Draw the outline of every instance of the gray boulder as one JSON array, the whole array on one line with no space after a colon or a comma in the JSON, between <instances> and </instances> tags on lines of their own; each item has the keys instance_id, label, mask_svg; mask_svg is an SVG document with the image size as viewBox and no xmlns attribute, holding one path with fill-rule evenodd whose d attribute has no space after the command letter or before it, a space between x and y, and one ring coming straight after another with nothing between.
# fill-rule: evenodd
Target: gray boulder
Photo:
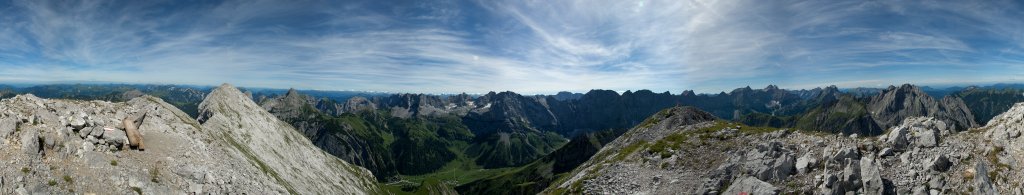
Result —
<instances>
[{"instance_id":1,"label":"gray boulder","mask_svg":"<svg viewBox=\"0 0 1024 195\"><path fill-rule=\"evenodd\" d=\"M82 142L82 151L88 152L89 151L93 151L95 149L95 145L93 143L86 141L87 142Z\"/></svg>"},{"instance_id":2,"label":"gray boulder","mask_svg":"<svg viewBox=\"0 0 1024 195\"><path fill-rule=\"evenodd\" d=\"M924 185L918 185L913 188L913 193L911 194L918 195L928 195L929 193L928 187Z\"/></svg>"},{"instance_id":3,"label":"gray boulder","mask_svg":"<svg viewBox=\"0 0 1024 195\"><path fill-rule=\"evenodd\" d=\"M939 133L937 129L931 128L914 127L913 129L915 133L915 145L919 147L931 148L937 146L939 141Z\"/></svg>"},{"instance_id":4,"label":"gray boulder","mask_svg":"<svg viewBox=\"0 0 1024 195\"><path fill-rule=\"evenodd\" d=\"M941 175L932 175L929 180L928 182L928 186L932 189L938 189L942 190L945 185L945 177Z\"/></svg>"},{"instance_id":5,"label":"gray boulder","mask_svg":"<svg viewBox=\"0 0 1024 195\"><path fill-rule=\"evenodd\" d=\"M754 177L746 177L737 180L733 182L730 186L723 194L777 194L778 189L769 183L760 180Z\"/></svg>"},{"instance_id":6,"label":"gray boulder","mask_svg":"<svg viewBox=\"0 0 1024 195\"><path fill-rule=\"evenodd\" d=\"M784 180L790 175L794 173L795 169L795 161L796 161L794 156L789 154L784 154L779 158L775 159L774 163L771 166L768 172L770 175L769 180Z\"/></svg>"},{"instance_id":7,"label":"gray boulder","mask_svg":"<svg viewBox=\"0 0 1024 195\"><path fill-rule=\"evenodd\" d=\"M878 154L878 156L879 158L891 156L893 155L893 152L891 148L883 148Z\"/></svg>"},{"instance_id":8,"label":"gray boulder","mask_svg":"<svg viewBox=\"0 0 1024 195\"><path fill-rule=\"evenodd\" d=\"M875 160L869 157L863 157L860 162L860 172L862 184L862 189L865 194L883 194L884 190L884 184L879 171L878 165Z\"/></svg>"},{"instance_id":9,"label":"gray boulder","mask_svg":"<svg viewBox=\"0 0 1024 195\"><path fill-rule=\"evenodd\" d=\"M90 135L85 138L85 141L88 142L95 144L99 143L99 139L97 139L97 138Z\"/></svg>"},{"instance_id":10,"label":"gray boulder","mask_svg":"<svg viewBox=\"0 0 1024 195\"><path fill-rule=\"evenodd\" d=\"M93 127L92 129L91 127L91 132L87 135L89 135L96 138L102 138L105 131L104 128L100 127Z\"/></svg>"},{"instance_id":11,"label":"gray boulder","mask_svg":"<svg viewBox=\"0 0 1024 195\"><path fill-rule=\"evenodd\" d=\"M809 152L804 155L796 160L796 164L795 167L798 173L803 174L804 174L812 170L813 170L814 165L815 167L817 163L817 159L816 159L811 155L813 154Z\"/></svg>"},{"instance_id":12,"label":"gray boulder","mask_svg":"<svg viewBox=\"0 0 1024 195\"><path fill-rule=\"evenodd\" d=\"M860 169L859 160L854 161L849 161L841 173L839 173L837 180L833 180L831 184L824 185L829 188L825 194L845 194L848 192L855 192L859 190L863 186L863 182L861 180L861 173Z\"/></svg>"},{"instance_id":13,"label":"gray boulder","mask_svg":"<svg viewBox=\"0 0 1024 195\"><path fill-rule=\"evenodd\" d=\"M99 128L97 127L90 127L92 128L88 128L78 131L78 135L82 138L85 139L95 128Z\"/></svg>"},{"instance_id":14,"label":"gray boulder","mask_svg":"<svg viewBox=\"0 0 1024 195\"><path fill-rule=\"evenodd\" d=\"M22 146L22 151L26 154L35 155L33 154L38 154L41 149L41 146L39 142L39 133L36 129L32 128L27 128L23 130L21 139L20 139Z\"/></svg>"},{"instance_id":15,"label":"gray boulder","mask_svg":"<svg viewBox=\"0 0 1024 195\"><path fill-rule=\"evenodd\" d=\"M87 121L85 118L84 113L80 114L76 114L72 116L68 122L68 126L72 127L73 129L77 131L81 130L85 127L87 126Z\"/></svg>"},{"instance_id":16,"label":"gray boulder","mask_svg":"<svg viewBox=\"0 0 1024 195\"><path fill-rule=\"evenodd\" d=\"M8 135L9 136L14 133L17 128L17 120L13 118L0 118L0 139L6 139Z\"/></svg>"},{"instance_id":17,"label":"gray boulder","mask_svg":"<svg viewBox=\"0 0 1024 195\"><path fill-rule=\"evenodd\" d=\"M117 148L119 148L128 143L128 141L127 136L125 132L117 129L113 129L112 131L108 131L104 134L104 138L107 142L108 144Z\"/></svg>"},{"instance_id":18,"label":"gray boulder","mask_svg":"<svg viewBox=\"0 0 1024 195\"><path fill-rule=\"evenodd\" d=\"M949 170L952 165L952 163L949 159L945 154L941 154L934 159L930 162L929 167L933 170L941 172L945 172Z\"/></svg>"},{"instance_id":19,"label":"gray boulder","mask_svg":"<svg viewBox=\"0 0 1024 195\"><path fill-rule=\"evenodd\" d=\"M993 187L991 182L991 178L988 177L987 165L981 162L978 162L975 167L974 188L974 194L981 194L988 195L999 194Z\"/></svg>"},{"instance_id":20,"label":"gray boulder","mask_svg":"<svg viewBox=\"0 0 1024 195\"><path fill-rule=\"evenodd\" d=\"M852 147L846 147L844 148L843 148L831 158L832 161L838 164L846 164L849 162L854 161L860 158L860 154L858 150L856 148Z\"/></svg>"},{"instance_id":21,"label":"gray boulder","mask_svg":"<svg viewBox=\"0 0 1024 195\"><path fill-rule=\"evenodd\" d=\"M745 156L746 159L744 164L748 170L752 171L751 173L756 176L761 180L784 180L790 175L794 173L795 169L796 160L791 151L784 149L781 143L777 142L770 142L772 143L758 145L757 150L748 152Z\"/></svg>"},{"instance_id":22,"label":"gray boulder","mask_svg":"<svg viewBox=\"0 0 1024 195\"><path fill-rule=\"evenodd\" d=\"M909 129L905 127L900 126L892 129L886 137L886 142L891 145L893 149L897 150L902 151L909 145L908 135L909 133Z\"/></svg>"}]
</instances>

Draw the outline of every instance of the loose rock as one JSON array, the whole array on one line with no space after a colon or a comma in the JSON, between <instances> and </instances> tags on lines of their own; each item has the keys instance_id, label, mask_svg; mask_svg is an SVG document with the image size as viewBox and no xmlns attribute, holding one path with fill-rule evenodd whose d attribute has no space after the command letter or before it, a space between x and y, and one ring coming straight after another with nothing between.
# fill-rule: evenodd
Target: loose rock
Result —
<instances>
[{"instance_id":1,"label":"loose rock","mask_svg":"<svg viewBox=\"0 0 1024 195\"><path fill-rule=\"evenodd\" d=\"M760 180L754 177L746 177L737 180L733 182L730 186L723 194L776 194L778 189L769 183Z\"/></svg>"}]
</instances>

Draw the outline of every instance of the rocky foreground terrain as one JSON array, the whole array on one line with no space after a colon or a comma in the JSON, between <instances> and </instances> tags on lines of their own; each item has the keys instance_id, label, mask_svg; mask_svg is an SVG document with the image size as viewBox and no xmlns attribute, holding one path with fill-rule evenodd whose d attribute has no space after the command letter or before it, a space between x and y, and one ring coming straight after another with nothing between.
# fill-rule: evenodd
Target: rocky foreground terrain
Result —
<instances>
[{"instance_id":1,"label":"rocky foreground terrain","mask_svg":"<svg viewBox=\"0 0 1024 195\"><path fill-rule=\"evenodd\" d=\"M318 149L293 128L263 110L248 97L233 87L225 84L212 91L199 106L199 121L160 99L150 96L143 96L121 103L90 101L43 99L30 95L20 95L0 101L0 194L284 194L376 194L380 192L371 173L365 169L349 164ZM124 119L135 121L142 136L143 147L135 147L126 134Z\"/></svg>"},{"instance_id":2,"label":"rocky foreground terrain","mask_svg":"<svg viewBox=\"0 0 1024 195\"><path fill-rule=\"evenodd\" d=\"M1024 174L1019 163L1024 159L1024 147L1021 132L1024 128L1024 103L1018 103L1008 111L994 118L984 127L957 132L953 126L931 117L908 117L882 135L869 137L853 135L847 136L782 129L749 127L716 119L712 114L690 107L676 107L661 112L607 145L591 159L545 190L544 194L759 194L1024 194L1021 184Z\"/></svg>"}]
</instances>

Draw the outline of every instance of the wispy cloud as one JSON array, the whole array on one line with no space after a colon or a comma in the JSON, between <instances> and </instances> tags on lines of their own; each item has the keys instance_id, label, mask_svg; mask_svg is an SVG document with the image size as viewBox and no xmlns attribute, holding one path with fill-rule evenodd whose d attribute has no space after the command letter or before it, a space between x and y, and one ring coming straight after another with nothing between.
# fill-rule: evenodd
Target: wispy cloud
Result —
<instances>
[{"instance_id":1,"label":"wispy cloud","mask_svg":"<svg viewBox=\"0 0 1024 195\"><path fill-rule=\"evenodd\" d=\"M620 90L651 89L656 91L694 89L708 93L740 86L776 84L797 87L836 84L844 85L877 84L884 82L935 82L934 77L1016 81L1024 67L1024 26L1022 5L1012 1L959 2L931 2L876 1L860 2L801 1L766 2L742 0L709 1L697 0L671 1L434 1L430 2L328 1L224 1L187 4L177 1L151 2L127 1L18 1L0 2L0 82L93 81L198 84L212 85L227 81L242 86L412 92L484 92L494 90L510 90L527 93L549 93L562 90L581 91L597 88Z\"/></svg>"}]
</instances>

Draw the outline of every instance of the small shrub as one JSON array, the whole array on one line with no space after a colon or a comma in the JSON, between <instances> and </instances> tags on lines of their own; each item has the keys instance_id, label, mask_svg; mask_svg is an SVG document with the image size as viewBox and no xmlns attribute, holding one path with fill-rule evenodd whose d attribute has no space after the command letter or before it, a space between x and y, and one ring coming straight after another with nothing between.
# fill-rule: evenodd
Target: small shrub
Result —
<instances>
[{"instance_id":1,"label":"small shrub","mask_svg":"<svg viewBox=\"0 0 1024 195\"><path fill-rule=\"evenodd\" d=\"M64 175L63 178L63 180L67 183L71 183L73 182L72 177L68 175Z\"/></svg>"},{"instance_id":2,"label":"small shrub","mask_svg":"<svg viewBox=\"0 0 1024 195\"><path fill-rule=\"evenodd\" d=\"M110 165L114 166L118 166L118 162L115 160L111 160Z\"/></svg>"},{"instance_id":3,"label":"small shrub","mask_svg":"<svg viewBox=\"0 0 1024 195\"><path fill-rule=\"evenodd\" d=\"M24 167L21 169L21 173L22 172L26 174L30 172L31 171L28 167Z\"/></svg>"},{"instance_id":4,"label":"small shrub","mask_svg":"<svg viewBox=\"0 0 1024 195\"><path fill-rule=\"evenodd\" d=\"M58 183L56 181L51 179L48 183L49 186L54 186Z\"/></svg>"},{"instance_id":5,"label":"small shrub","mask_svg":"<svg viewBox=\"0 0 1024 195\"><path fill-rule=\"evenodd\" d=\"M131 190L135 192L139 195L142 195L142 191L141 188L137 187L131 187Z\"/></svg>"}]
</instances>

